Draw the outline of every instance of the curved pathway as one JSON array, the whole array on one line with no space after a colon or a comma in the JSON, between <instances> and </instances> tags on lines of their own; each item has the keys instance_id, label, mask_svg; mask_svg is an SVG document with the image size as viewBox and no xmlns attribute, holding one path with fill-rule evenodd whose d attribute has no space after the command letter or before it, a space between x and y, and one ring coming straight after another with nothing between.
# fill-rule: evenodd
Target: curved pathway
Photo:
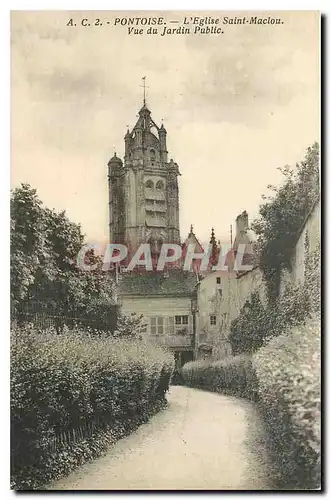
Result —
<instances>
[{"instance_id":1,"label":"curved pathway","mask_svg":"<svg viewBox=\"0 0 331 500\"><path fill-rule=\"evenodd\" d=\"M51 485L48 489L57 490L81 490L166 489L170 490L211 489L251 489L259 490L272 488L270 480L272 472L268 464L265 441L260 421L253 405L243 400L190 388L174 386L168 395L169 406L129 436L120 440L102 457L81 467L65 478Z\"/></svg>"}]
</instances>

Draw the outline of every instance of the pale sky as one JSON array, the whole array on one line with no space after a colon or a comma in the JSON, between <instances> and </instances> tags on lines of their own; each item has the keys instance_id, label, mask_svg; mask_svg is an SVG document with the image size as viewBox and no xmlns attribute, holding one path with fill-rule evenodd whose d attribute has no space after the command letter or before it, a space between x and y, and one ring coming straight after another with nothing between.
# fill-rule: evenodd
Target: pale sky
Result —
<instances>
[{"instance_id":1,"label":"pale sky","mask_svg":"<svg viewBox=\"0 0 331 500\"><path fill-rule=\"evenodd\" d=\"M280 182L281 176L276 168L302 160L306 148L319 138L319 85L319 14L315 12L276 12L259 14L265 16L282 17L283 25L239 25L223 26L224 35L203 35L135 36L127 34L127 28L113 25L113 18L123 16L144 16L143 12L46 12L13 12L11 21L12 39L12 188L25 181L38 190L41 199L48 207L66 211L69 218L80 223L89 241L108 241L108 202L107 163L115 150L123 158L126 125L133 126L142 103L141 77L146 76L148 88L147 103L154 120L160 125L162 118L167 131L169 157L178 163L182 175L180 179L180 226L182 239L186 238L191 222L200 241L209 239L211 227L215 228L216 237L224 242L229 240L229 229L238 214L246 209L251 220L256 216L262 195L267 193L266 185ZM184 16L256 16L257 12L177 12L145 12L149 16L161 15L167 20L183 20ZM110 24L99 27L67 27L66 23L72 16L78 24L82 18L110 20Z\"/></svg>"}]
</instances>

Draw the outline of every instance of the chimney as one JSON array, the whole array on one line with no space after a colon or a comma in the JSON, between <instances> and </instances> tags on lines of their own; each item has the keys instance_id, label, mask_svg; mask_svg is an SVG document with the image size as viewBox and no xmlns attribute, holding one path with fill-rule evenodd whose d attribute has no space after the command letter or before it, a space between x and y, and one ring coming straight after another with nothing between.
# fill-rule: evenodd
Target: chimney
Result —
<instances>
[{"instance_id":1,"label":"chimney","mask_svg":"<svg viewBox=\"0 0 331 500\"><path fill-rule=\"evenodd\" d=\"M246 211L244 211L236 217L236 237L238 237L243 233L247 231L248 227L248 215Z\"/></svg>"}]
</instances>

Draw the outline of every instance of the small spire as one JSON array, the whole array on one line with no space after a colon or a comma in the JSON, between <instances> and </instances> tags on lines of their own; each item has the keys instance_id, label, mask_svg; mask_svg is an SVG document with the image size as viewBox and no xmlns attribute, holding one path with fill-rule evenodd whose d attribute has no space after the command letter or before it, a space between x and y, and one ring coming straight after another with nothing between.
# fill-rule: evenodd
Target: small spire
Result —
<instances>
[{"instance_id":1,"label":"small spire","mask_svg":"<svg viewBox=\"0 0 331 500\"><path fill-rule=\"evenodd\" d=\"M214 228L213 227L211 231L211 235L210 244L212 245L211 254L210 260L211 264L216 264L217 260L218 252L219 250L217 246L214 230Z\"/></svg>"},{"instance_id":2,"label":"small spire","mask_svg":"<svg viewBox=\"0 0 331 500\"><path fill-rule=\"evenodd\" d=\"M190 234L193 234L193 226L191 223L190 230Z\"/></svg>"},{"instance_id":3,"label":"small spire","mask_svg":"<svg viewBox=\"0 0 331 500\"><path fill-rule=\"evenodd\" d=\"M211 232L211 236L210 243L216 244L215 234L214 232L214 228L212 228Z\"/></svg>"}]
</instances>

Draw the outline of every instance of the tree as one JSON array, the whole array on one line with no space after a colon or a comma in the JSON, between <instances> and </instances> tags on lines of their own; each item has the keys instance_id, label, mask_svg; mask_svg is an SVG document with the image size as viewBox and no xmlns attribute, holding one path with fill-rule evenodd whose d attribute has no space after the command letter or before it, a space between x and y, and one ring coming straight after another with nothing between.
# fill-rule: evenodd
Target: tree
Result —
<instances>
[{"instance_id":1,"label":"tree","mask_svg":"<svg viewBox=\"0 0 331 500\"><path fill-rule=\"evenodd\" d=\"M11 202L11 294L12 304L14 308L29 298L29 292L34 282L37 271L46 255L45 240L43 234L43 210L41 202L37 197L36 190L32 189L26 184L22 184L21 188L17 189L12 193Z\"/></svg>"},{"instance_id":2,"label":"tree","mask_svg":"<svg viewBox=\"0 0 331 500\"><path fill-rule=\"evenodd\" d=\"M43 206L42 202L38 199L36 191L26 184L12 191L11 204L11 298L14 311L24 310L27 304L35 303L45 311L50 311L59 318L78 317L88 318L104 328L110 324L115 328L116 324L116 317L113 297L114 293L114 281L110 275L101 270L102 263L100 258L96 257L92 251L88 253L87 258L90 262L98 264L96 270L87 272L78 268L76 262L77 256L84 242L84 236L79 225L70 221L64 211L58 213Z\"/></svg>"},{"instance_id":3,"label":"tree","mask_svg":"<svg viewBox=\"0 0 331 500\"><path fill-rule=\"evenodd\" d=\"M231 323L229 339L232 347L233 354L239 354L245 352L253 352L260 348L268 334L268 324L266 312L261 302L258 292L254 292L241 310L240 315Z\"/></svg>"},{"instance_id":4,"label":"tree","mask_svg":"<svg viewBox=\"0 0 331 500\"><path fill-rule=\"evenodd\" d=\"M134 312L129 316L121 314L119 315L116 329L114 332L114 337L120 337L133 338L135 337L141 339L146 331L147 326L142 315L138 317Z\"/></svg>"},{"instance_id":5,"label":"tree","mask_svg":"<svg viewBox=\"0 0 331 500\"><path fill-rule=\"evenodd\" d=\"M279 169L284 176L284 183L279 187L267 186L274 194L268 197L264 196L265 203L260 205L259 218L253 222L252 228L258 236L257 249L259 256L260 266L263 272L268 289L269 299L273 302L277 299L279 288L282 267L290 268L291 257L297 234L301 227L313 204L319 195L319 147L316 143L307 149L305 158L293 168L287 166Z\"/></svg>"}]
</instances>

